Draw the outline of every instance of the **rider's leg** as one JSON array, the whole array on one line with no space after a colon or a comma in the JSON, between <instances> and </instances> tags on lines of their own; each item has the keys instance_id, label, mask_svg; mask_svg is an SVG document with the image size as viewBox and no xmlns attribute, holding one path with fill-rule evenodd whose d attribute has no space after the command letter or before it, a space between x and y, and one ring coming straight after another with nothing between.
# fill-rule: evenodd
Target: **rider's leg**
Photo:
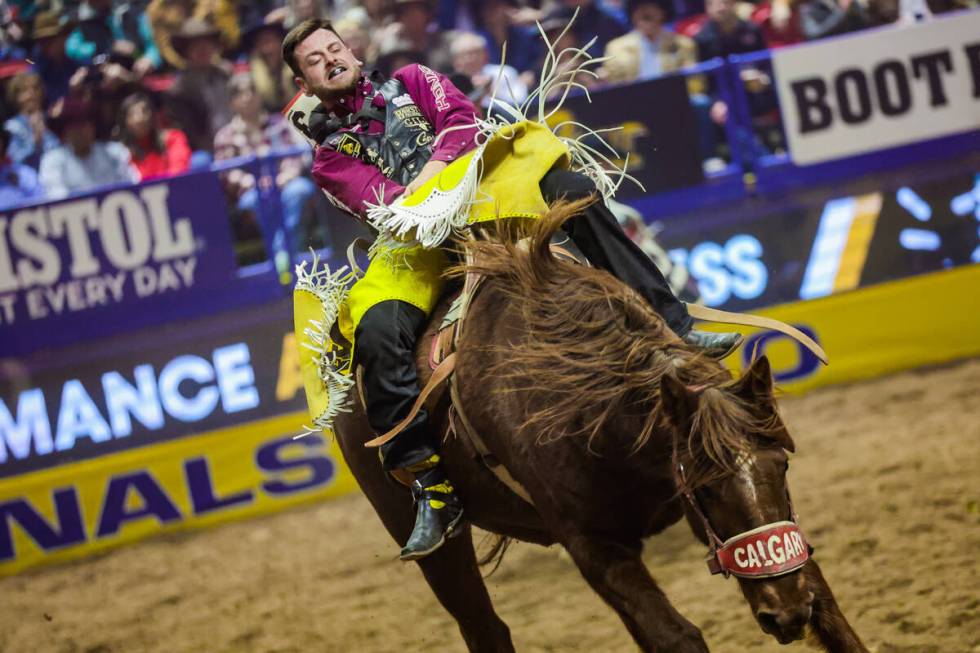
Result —
<instances>
[{"instance_id":1,"label":"rider's leg","mask_svg":"<svg viewBox=\"0 0 980 653\"><path fill-rule=\"evenodd\" d=\"M407 416L420 392L414 356L415 343L426 322L426 313L411 304L397 300L390 300L371 306L360 320L355 334L356 362L364 367L363 382L367 414L370 425L379 435L387 432ZM428 428L426 411L422 409L404 431L380 448L385 469L404 469L415 475L413 491L418 507L415 527L402 553L402 558L408 560L425 556L439 548L459 523L462 513L461 505L440 464L435 441Z\"/></svg>"},{"instance_id":2,"label":"rider's leg","mask_svg":"<svg viewBox=\"0 0 980 653\"><path fill-rule=\"evenodd\" d=\"M726 354L741 340L738 333L719 334L702 332L693 329L693 320L688 313L686 305L675 296L668 283L653 261L626 235L607 206L600 200L590 205L579 215L567 221L563 227L571 239L593 265L609 272L638 292L665 320L672 330L690 344ZM555 168L546 174L539 185L545 200L551 202L561 199L576 200L597 194L594 182L583 174Z\"/></svg>"}]
</instances>

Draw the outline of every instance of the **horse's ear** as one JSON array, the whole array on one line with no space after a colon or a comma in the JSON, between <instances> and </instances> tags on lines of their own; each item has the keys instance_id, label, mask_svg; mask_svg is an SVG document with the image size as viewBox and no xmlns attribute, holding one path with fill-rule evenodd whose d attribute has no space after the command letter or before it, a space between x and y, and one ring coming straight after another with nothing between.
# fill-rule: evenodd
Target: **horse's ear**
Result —
<instances>
[{"instance_id":1,"label":"horse's ear","mask_svg":"<svg viewBox=\"0 0 980 653\"><path fill-rule=\"evenodd\" d=\"M683 426L697 410L698 400L697 394L690 389L683 383L671 374L664 374L660 380L660 388L661 406L671 421L678 426Z\"/></svg>"},{"instance_id":2,"label":"horse's ear","mask_svg":"<svg viewBox=\"0 0 980 653\"><path fill-rule=\"evenodd\" d=\"M776 412L775 399L773 395L773 379L770 364L766 356L761 356L744 372L733 391L738 396L746 402L765 405L767 409ZM795 444L780 418L776 414L774 427L766 434L787 451L795 452Z\"/></svg>"},{"instance_id":3,"label":"horse's ear","mask_svg":"<svg viewBox=\"0 0 980 653\"><path fill-rule=\"evenodd\" d=\"M734 389L734 394L747 401L757 398L771 398L773 391L773 380L770 363L764 354L756 360L742 375Z\"/></svg>"}]
</instances>

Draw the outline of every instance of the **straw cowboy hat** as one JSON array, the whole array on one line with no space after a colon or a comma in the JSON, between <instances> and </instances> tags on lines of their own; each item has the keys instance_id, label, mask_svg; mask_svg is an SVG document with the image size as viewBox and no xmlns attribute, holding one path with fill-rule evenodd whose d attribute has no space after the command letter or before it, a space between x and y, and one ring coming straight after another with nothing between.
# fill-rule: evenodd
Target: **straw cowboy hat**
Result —
<instances>
[{"instance_id":1,"label":"straw cowboy hat","mask_svg":"<svg viewBox=\"0 0 980 653\"><path fill-rule=\"evenodd\" d=\"M197 18L190 18L183 23L179 31L171 37L171 42L172 46L177 53L183 57L186 57L186 47L193 41L204 39L212 39L220 46L220 31L212 24L205 20Z\"/></svg>"},{"instance_id":2,"label":"straw cowboy hat","mask_svg":"<svg viewBox=\"0 0 980 653\"><path fill-rule=\"evenodd\" d=\"M39 12L35 18L30 35L30 40L35 42L50 38L56 37L72 30L75 26L74 22L56 12Z\"/></svg>"}]
</instances>

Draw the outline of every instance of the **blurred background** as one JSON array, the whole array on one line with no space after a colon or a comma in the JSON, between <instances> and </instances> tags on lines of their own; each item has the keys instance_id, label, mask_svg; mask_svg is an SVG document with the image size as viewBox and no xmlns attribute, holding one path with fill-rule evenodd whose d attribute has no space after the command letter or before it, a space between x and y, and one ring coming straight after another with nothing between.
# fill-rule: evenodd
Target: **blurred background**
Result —
<instances>
[{"instance_id":1,"label":"blurred background","mask_svg":"<svg viewBox=\"0 0 980 653\"><path fill-rule=\"evenodd\" d=\"M780 334L748 331L749 344L730 364L741 368L756 345L772 359L777 381L790 395L980 355L980 11L975 0L362 0L191 0L36 2L0 2L0 577L39 579L48 563L77 560L155 535L188 531L347 495L356 488L329 436L293 439L307 420L293 332L290 297L294 266L319 255L335 269L345 264L347 243L367 230L330 204L310 178L311 149L280 114L298 90L279 50L286 31L307 17L327 17L368 69L387 73L420 62L449 76L484 112L494 112L493 99L519 105L534 91L550 40L557 50L580 46L604 60L557 112L550 123L562 136L578 136L576 121L596 129L619 127L607 139L638 184L623 183L614 208L626 231L661 266L682 298L725 310L759 312L794 324L821 342L833 362L828 368ZM70 646L10 625L0 650L157 650L153 644ZM957 377L958 390L976 395L980 378L974 369ZM213 650L274 650L248 641ZM212 650L189 644L168 650Z\"/></svg>"}]
</instances>

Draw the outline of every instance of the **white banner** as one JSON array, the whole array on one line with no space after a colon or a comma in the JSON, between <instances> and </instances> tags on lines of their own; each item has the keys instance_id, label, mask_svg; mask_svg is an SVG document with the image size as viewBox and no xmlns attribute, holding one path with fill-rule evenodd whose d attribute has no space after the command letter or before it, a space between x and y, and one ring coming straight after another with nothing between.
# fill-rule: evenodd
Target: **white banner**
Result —
<instances>
[{"instance_id":1,"label":"white banner","mask_svg":"<svg viewBox=\"0 0 980 653\"><path fill-rule=\"evenodd\" d=\"M773 63L777 89L792 158L795 164L811 164L980 128L980 11L974 9L903 27L891 27L773 51Z\"/></svg>"}]
</instances>

